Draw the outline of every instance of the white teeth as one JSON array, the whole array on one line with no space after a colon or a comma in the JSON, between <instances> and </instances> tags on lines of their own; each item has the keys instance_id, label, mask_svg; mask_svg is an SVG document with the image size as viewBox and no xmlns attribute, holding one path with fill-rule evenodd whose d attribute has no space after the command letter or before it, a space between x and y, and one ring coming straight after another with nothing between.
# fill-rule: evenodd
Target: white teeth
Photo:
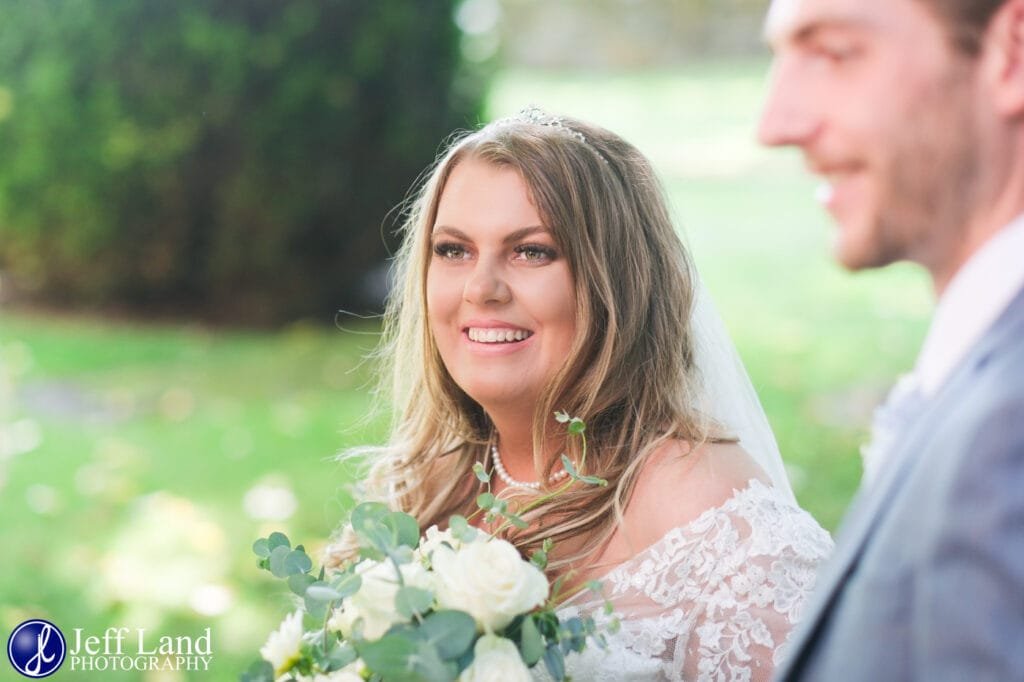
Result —
<instances>
[{"instance_id":1,"label":"white teeth","mask_svg":"<svg viewBox=\"0 0 1024 682\"><path fill-rule=\"evenodd\" d=\"M473 341L483 343L507 343L517 341L521 341L529 337L533 333L526 330L520 329L498 329L490 328L486 329L476 328L468 328L467 333L468 337Z\"/></svg>"}]
</instances>

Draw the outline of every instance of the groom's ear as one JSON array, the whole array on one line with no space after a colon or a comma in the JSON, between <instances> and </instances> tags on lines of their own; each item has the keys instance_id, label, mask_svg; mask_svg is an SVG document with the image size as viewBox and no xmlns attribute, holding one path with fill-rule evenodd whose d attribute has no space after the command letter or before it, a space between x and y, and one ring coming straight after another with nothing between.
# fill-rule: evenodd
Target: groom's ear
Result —
<instances>
[{"instance_id":1,"label":"groom's ear","mask_svg":"<svg viewBox=\"0 0 1024 682\"><path fill-rule=\"evenodd\" d=\"M1024 0L1007 0L994 15L985 33L980 59L981 76L992 93L994 105L998 113L1008 118L1024 118Z\"/></svg>"}]
</instances>

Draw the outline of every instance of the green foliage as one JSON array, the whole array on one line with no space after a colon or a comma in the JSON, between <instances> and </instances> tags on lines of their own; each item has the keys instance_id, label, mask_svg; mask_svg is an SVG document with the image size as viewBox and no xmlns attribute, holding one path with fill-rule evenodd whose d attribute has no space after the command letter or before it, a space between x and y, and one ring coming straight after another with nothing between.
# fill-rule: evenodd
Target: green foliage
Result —
<instances>
[{"instance_id":1,"label":"green foliage","mask_svg":"<svg viewBox=\"0 0 1024 682\"><path fill-rule=\"evenodd\" d=\"M434 560L420 545L419 525L411 515L395 511L378 502L364 502L354 508L348 521L358 540L360 560L349 564L326 580L323 567L317 580L311 575L312 563L301 545L293 549L286 535L276 532L252 544L260 567L286 580L291 591L303 597L305 631L299 655L284 672L306 675L340 669L360 656L371 681L452 682L473 663L480 626L472 615L463 611L439 609L439 596L432 590L406 584L401 565L419 560L425 568ZM548 603L529 612L510 613L511 624L495 634L515 643L525 664L532 667L543 659L554 680L565 680L564 655L584 650L588 639L603 649L607 643L592 617L560 620L555 610L560 596L564 574L550 587ZM358 592L362 585L359 565L366 559L392 565L397 586L392 604L378 604L378 608L393 608L397 618L383 636L371 640L364 635L365 618L357 612L349 632L331 631L330 611ZM482 541L493 541L509 525L525 529L529 523L509 510L508 502L487 491L477 497L478 509L470 518L482 513L488 524L502 518L496 530ZM482 532L461 515L452 515L448 523L450 538L442 540L450 547L459 542L474 542ZM585 424L581 419L567 416L559 422L569 424L568 433L581 439L584 462L586 450ZM517 511L524 514L545 499L565 491L575 481L587 482L572 468L573 480ZM267 667L256 664L241 676L242 682L265 682ZM543 571L552 542L547 538L529 561ZM601 582L591 580L585 587L600 594ZM474 467L478 481L490 481L480 476L482 465ZM610 614L611 604L606 601L606 612Z\"/></svg>"},{"instance_id":2,"label":"green foliage","mask_svg":"<svg viewBox=\"0 0 1024 682\"><path fill-rule=\"evenodd\" d=\"M247 670L243 672L239 679L239 682L274 682L274 673L273 666L268 662L264 660L253 662Z\"/></svg>"},{"instance_id":3,"label":"green foliage","mask_svg":"<svg viewBox=\"0 0 1024 682\"><path fill-rule=\"evenodd\" d=\"M24 292L60 303L114 304L148 310L165 307L261 323L310 314L328 320L339 307L356 310L374 307L381 292L370 291L367 274L379 266L393 245L386 219L451 130L477 123L479 80L459 63L459 34L451 18L457 0L376 2L300 0L255 3L230 0L43 0L6 5L0 41L0 230L0 266Z\"/></svg>"}]
</instances>

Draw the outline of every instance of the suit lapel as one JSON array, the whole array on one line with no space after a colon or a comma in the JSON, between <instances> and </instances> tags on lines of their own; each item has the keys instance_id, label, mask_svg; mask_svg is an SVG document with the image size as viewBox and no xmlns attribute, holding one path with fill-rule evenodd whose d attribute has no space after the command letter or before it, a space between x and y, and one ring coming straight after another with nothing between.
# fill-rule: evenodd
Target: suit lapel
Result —
<instances>
[{"instance_id":1,"label":"suit lapel","mask_svg":"<svg viewBox=\"0 0 1024 682\"><path fill-rule=\"evenodd\" d=\"M955 410L956 401L963 400L975 374L988 358L1002 346L1013 342L1024 323L1024 290L1020 290L1000 317L976 345L936 395L932 397L901 439L880 477L870 489L859 492L837 537L836 553L820 571L815 591L807 604L802 621L792 637L790 654L778 672L780 678L785 678L799 666L823 619L863 550L872 530L879 522L912 470L934 425L933 415L945 415Z\"/></svg>"}]
</instances>

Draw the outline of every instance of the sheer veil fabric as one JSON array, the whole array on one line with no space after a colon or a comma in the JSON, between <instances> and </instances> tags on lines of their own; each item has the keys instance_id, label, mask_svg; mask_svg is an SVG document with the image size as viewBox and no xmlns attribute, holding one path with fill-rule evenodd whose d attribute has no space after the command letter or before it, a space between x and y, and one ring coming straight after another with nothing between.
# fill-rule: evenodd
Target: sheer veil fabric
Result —
<instances>
[{"instance_id":1,"label":"sheer veil fabric","mask_svg":"<svg viewBox=\"0 0 1024 682\"><path fill-rule=\"evenodd\" d=\"M701 411L724 427L729 434L739 438L739 443L769 476L774 487L792 502L796 502L777 443L764 411L735 346L703 282L698 280L691 322L695 338L695 362L703 388Z\"/></svg>"}]
</instances>

